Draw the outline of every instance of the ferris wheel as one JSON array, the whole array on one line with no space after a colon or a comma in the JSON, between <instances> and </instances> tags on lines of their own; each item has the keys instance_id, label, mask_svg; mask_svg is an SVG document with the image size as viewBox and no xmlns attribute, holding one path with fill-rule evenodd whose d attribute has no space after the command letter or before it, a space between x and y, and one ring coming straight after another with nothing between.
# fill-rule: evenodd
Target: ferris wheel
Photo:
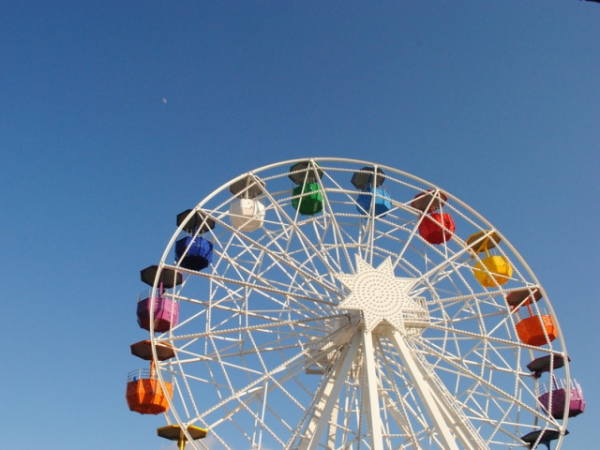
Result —
<instances>
[{"instance_id":1,"label":"ferris wheel","mask_svg":"<svg viewBox=\"0 0 600 450\"><path fill-rule=\"evenodd\" d=\"M199 449L463 449L560 447L567 432L567 419L582 413L585 406L580 386L570 377L569 360L559 325L543 287L522 258L499 231L462 201L432 184L394 168L363 161L337 158L308 158L269 165L238 176L208 195L197 206L177 215L177 227L159 263L142 271L142 280L152 287L138 302L138 321L151 338L132 345L133 354L150 361L150 370L129 375L127 398L131 410L143 413L164 413L168 425L158 430L159 435Z\"/></svg>"}]
</instances>

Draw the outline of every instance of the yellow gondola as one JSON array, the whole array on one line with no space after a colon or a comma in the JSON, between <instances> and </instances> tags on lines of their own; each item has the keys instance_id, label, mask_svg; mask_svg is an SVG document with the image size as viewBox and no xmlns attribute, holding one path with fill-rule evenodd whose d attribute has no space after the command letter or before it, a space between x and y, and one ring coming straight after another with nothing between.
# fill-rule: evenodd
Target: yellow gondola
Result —
<instances>
[{"instance_id":1,"label":"yellow gondola","mask_svg":"<svg viewBox=\"0 0 600 450\"><path fill-rule=\"evenodd\" d=\"M501 240L500 236L495 232L488 230L476 233L470 236L467 240L467 246L475 253L485 252L486 257L477 262L473 268L473 273L478 282L485 287L494 287L507 283L513 274L513 269L509 261L505 256L497 255L490 255L488 251L495 247Z\"/></svg>"}]
</instances>

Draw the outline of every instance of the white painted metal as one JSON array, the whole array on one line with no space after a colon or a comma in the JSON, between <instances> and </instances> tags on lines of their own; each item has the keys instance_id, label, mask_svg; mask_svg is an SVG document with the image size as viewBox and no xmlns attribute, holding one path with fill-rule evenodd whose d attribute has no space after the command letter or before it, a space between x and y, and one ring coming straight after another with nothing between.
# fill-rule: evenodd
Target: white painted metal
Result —
<instances>
[{"instance_id":1,"label":"white painted metal","mask_svg":"<svg viewBox=\"0 0 600 450\"><path fill-rule=\"evenodd\" d=\"M406 343L404 337L397 331L393 331L389 336L405 366L433 422L441 441L446 449L456 449L461 448L474 450L485 448L485 444L463 413L457 408L449 408L446 402L454 404L454 400L441 383L435 383L436 375L424 361L419 361L415 354ZM457 441L461 442L461 447L457 446Z\"/></svg>"},{"instance_id":2,"label":"white painted metal","mask_svg":"<svg viewBox=\"0 0 600 450\"><path fill-rule=\"evenodd\" d=\"M316 449L321 439L323 433L328 425L335 406L336 406L341 390L350 370L352 364L356 357L360 343L360 334L355 334L353 338L349 351L345 353L344 357L332 375L327 378L326 385L321 394L320 399L310 416L309 423L304 432L300 442L297 447L298 450L312 450Z\"/></svg>"},{"instance_id":3,"label":"white painted metal","mask_svg":"<svg viewBox=\"0 0 600 450\"><path fill-rule=\"evenodd\" d=\"M380 406L378 391L378 384L376 370L376 361L374 356L373 339L372 332L363 327L362 337L363 359L363 386L362 390L363 396L363 404L365 408L370 438L370 447L374 450L383 450L382 422L380 414Z\"/></svg>"},{"instance_id":4,"label":"white painted metal","mask_svg":"<svg viewBox=\"0 0 600 450\"><path fill-rule=\"evenodd\" d=\"M475 211L449 193L443 211L452 214L458 228L448 243L436 247L425 242L417 230L423 214L409 205L415 195L437 187L411 175L379 164L385 175L384 186L392 197L392 208L384 217L356 210L357 191L349 181L354 173L373 163L337 158L314 158L308 166L316 175L319 166L323 211L313 216L303 216L291 206L293 183L288 177L289 168L303 159L274 164L240 175L210 194L196 206L216 221L215 229L202 235L214 243L212 266L198 273L172 264L174 243L183 233L180 226L168 244L158 268L173 267L184 274L183 284L164 293L180 303L180 322L167 333L151 332L153 346L166 341L176 349L176 358L156 364L160 379L171 377L177 389L166 419L171 423L192 424L209 429L207 438L187 445L199 449L281 448L340 449L392 448L399 449L492 448L507 449L524 447L519 437L535 429L566 430L566 422L548 417L537 405L537 383L525 367L533 358L546 354L567 356L562 336L541 348L524 345L514 332L518 316L506 306L505 295L515 290L538 285L545 298L530 306L538 316L543 305L558 324L547 295L523 259L505 238L495 251L509 259L515 270L509 284L488 289L476 283L471 267L480 259L468 251L465 241L470 234L485 230L498 231ZM263 192L255 199L263 205L259 221L236 222L229 211L236 199L229 191L229 185L249 177L265 184ZM569 380L569 365L561 370L560 377ZM562 436L553 447L561 447Z\"/></svg>"}]
</instances>

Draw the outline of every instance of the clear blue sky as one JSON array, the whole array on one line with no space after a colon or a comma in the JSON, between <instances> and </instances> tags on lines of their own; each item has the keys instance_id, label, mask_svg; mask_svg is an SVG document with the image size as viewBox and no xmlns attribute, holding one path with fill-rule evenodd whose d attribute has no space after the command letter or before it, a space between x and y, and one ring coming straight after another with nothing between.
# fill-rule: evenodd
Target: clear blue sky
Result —
<instances>
[{"instance_id":1,"label":"clear blue sky","mask_svg":"<svg viewBox=\"0 0 600 450\"><path fill-rule=\"evenodd\" d=\"M127 372L145 364L129 354L129 344L145 338L135 321L135 300L143 288L138 270L158 262L175 226L175 216L238 174L275 161L310 156L336 156L369 160L401 169L437 184L469 204L493 223L518 249L548 291L565 337L575 378L581 383L589 406L585 414L569 422L570 435L562 448L594 448L600 415L598 346L600 311L598 174L600 167L600 4L575 0L442 0L261 2L249 1L1 1L0 7L0 207L2 373L0 377L0 447L8 449L173 449L154 434L164 419L129 412L124 397Z\"/></svg>"}]
</instances>

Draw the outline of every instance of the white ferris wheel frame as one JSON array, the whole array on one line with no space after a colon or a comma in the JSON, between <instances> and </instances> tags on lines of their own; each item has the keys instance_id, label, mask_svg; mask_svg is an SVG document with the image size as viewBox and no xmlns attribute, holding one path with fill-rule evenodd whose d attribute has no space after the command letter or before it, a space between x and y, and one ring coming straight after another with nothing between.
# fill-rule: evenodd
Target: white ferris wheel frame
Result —
<instances>
[{"instance_id":1,"label":"white ferris wheel frame","mask_svg":"<svg viewBox=\"0 0 600 450\"><path fill-rule=\"evenodd\" d=\"M320 383L313 402L305 405L307 409L306 416L301 419L302 428L295 428L282 447L309 449L325 448L330 445L339 447L339 437L326 435L336 428L340 434L342 426L329 426L333 415L349 413L337 404L341 392L348 389L348 374L354 370L358 359L362 361L357 389L358 393L346 393L345 401L355 400L361 406L357 423L361 422L363 413L368 424L354 441L345 443L350 448L368 448L372 449L395 448L445 448L449 449L511 448L527 447L516 442L514 446L497 444L494 437L489 438L480 436L473 423L462 410L462 401L453 401L451 393L435 370L427 371L433 366L426 361L423 352L416 350L414 339L408 338L392 327L387 327L385 331L366 330L362 316L356 313L348 319L346 327L353 327L349 337L339 345L336 364L321 376L324 382ZM546 293L531 269L510 242L483 217L468 205L444 190L452 210L477 222L477 227L494 231L502 240L502 254L510 257L510 261L519 267L521 279L539 288L543 294L545 307L554 320L559 335L549 348L532 348L515 340L503 343L499 337L495 341L499 348L506 344L530 355L539 352L567 359L566 347L554 311ZM339 173L347 172L347 179L352 175L352 169L359 170L363 167L376 167L383 170L388 180L410 180L416 192L427 189L442 191L439 187L405 172L383 165L365 161L343 158L317 157L297 159L271 164L240 175L224 184L203 199L192 211L202 211L214 199L226 192L230 185L249 176L254 177L280 169L285 173L290 166L301 162L320 163L326 174L332 165L343 165ZM249 381L244 395L248 396L249 390L260 391L259 384L264 383L262 393L266 397L289 381L283 373L293 368L299 372L306 368L307 349L279 366L271 369L256 380ZM208 426L209 436L213 428L222 424L198 421L190 411L182 407L183 400L169 400L170 411L166 414L168 423L178 423L194 448L210 448L201 441L192 441L185 427L191 423ZM521 427L522 433L537 428L544 429L557 428L561 433L556 443L556 449L560 448L567 423L567 418L559 422L549 417L542 421L538 405L528 405L524 403L516 407L526 415L535 415L537 424ZM170 239L160 261L158 273L151 294L153 299L157 296L159 275L163 267L176 267L167 262L171 256L175 241L182 235L184 224L181 224ZM296 218L288 225L295 226L299 217L289 206L291 181L284 200L275 201L282 196L282 191L269 192L269 178L285 178L278 175L267 177L267 202L274 202L274 210L286 203ZM155 332L152 319L150 325L153 359L158 362L156 344L165 341L175 343L182 339L171 331L164 333ZM489 402L499 401L493 395L507 395L504 390L482 378L474 381L479 387L484 386L489 392ZM404 375L396 380L384 378L381 359L383 354L396 353L397 359L388 361L387 375L403 371ZM400 405L402 397L392 397L399 394L398 389L390 394L396 381L407 381L413 382L409 393L405 393L406 404ZM217 208L223 214L215 218L219 227L229 228L231 234L242 234L227 223L227 214L222 202ZM247 238L248 246L263 246L260 250L277 262L281 255L272 253L267 243ZM397 428L405 431L406 436L396 441L394 437L385 436L386 424L390 420ZM157 363L157 374L163 389L173 365ZM476 302L489 295L489 290L477 286L478 292L471 291L463 295ZM183 272L191 277L197 276L218 281L219 275L208 268L205 273ZM421 435L409 436L413 429L408 416L415 420L429 420L422 424ZM252 401L260 403L264 414L274 407L256 393ZM193 399L189 386L181 386L175 383L175 393L183 396L188 395ZM416 239L417 228L414 223L402 253L407 250L412 239ZM566 380L566 391L570 391L570 379L569 364L566 363L562 374ZM407 411L411 397L418 397L419 404L412 413ZM363 220L375 228L379 219L371 213ZM262 438L253 438L248 448L261 448ZM217 448L230 448L222 436L217 439ZM448 360L446 370L454 366L457 371L461 370L459 362ZM409 197L394 202L395 207L402 206L406 208ZM228 412L228 421L244 407L239 406ZM309 271L299 268L309 285L312 280ZM458 251L449 256L454 262L465 255ZM267 285L251 286L246 289L268 290ZM337 221L336 213L332 210L328 212L331 221ZM274 296L282 293L281 287L273 287ZM323 349L320 353L312 353L314 359L323 358ZM497 298L499 293L511 292L500 288L493 293ZM212 405L213 409L224 408L224 399L220 404ZM150 304L150 318L154 315L154 300ZM257 423L262 420L252 411L245 411L253 415ZM360 245L372 248L374 242L368 241ZM538 386L536 381L531 392L538 393ZM441 350L438 359L444 359L447 355ZM334 331L337 335L344 334L341 327ZM343 241L339 247L344 251L348 251ZM292 402L295 393L286 392ZM428 351L430 358L435 350L432 346ZM484 337L494 343L494 335ZM226 276L220 282L226 283L230 281ZM450 262L447 250L445 264ZM264 368L248 368L259 372ZM267 388L269 383L281 385ZM512 401L519 402L516 393ZM261 434L265 431L268 427L264 424ZM464 281L465 286L475 283ZM528 374L522 373L522 378L526 378ZM462 234L459 228L455 235ZM521 366L528 361L519 361ZM428 432L433 436L423 437ZM483 338L483 336L473 336L471 338ZM374 239L373 233L367 239ZM327 187L322 189L327 195ZM398 258L398 262L403 258L402 254ZM432 330L436 324L430 324ZM202 402L200 397L195 402ZM225 256L221 251L220 258Z\"/></svg>"}]
</instances>

